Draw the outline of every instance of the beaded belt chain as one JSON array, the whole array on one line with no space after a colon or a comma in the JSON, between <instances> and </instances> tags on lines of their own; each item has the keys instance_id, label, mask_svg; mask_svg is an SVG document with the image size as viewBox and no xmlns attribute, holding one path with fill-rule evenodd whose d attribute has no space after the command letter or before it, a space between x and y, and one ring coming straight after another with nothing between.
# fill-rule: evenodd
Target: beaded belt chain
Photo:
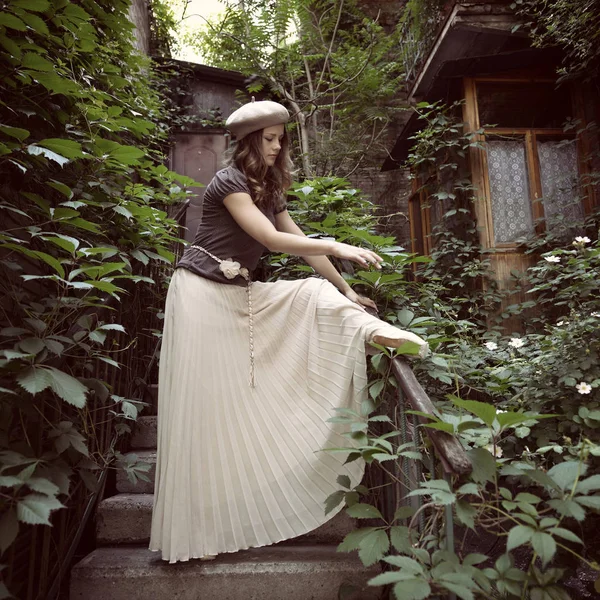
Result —
<instances>
[{"instance_id":1,"label":"beaded belt chain","mask_svg":"<svg viewBox=\"0 0 600 600\"><path fill-rule=\"evenodd\" d=\"M190 247L200 250L219 264L219 269L227 279L233 279L238 276L240 276L245 279L247 283L246 287L248 308L249 326L249 344L250 366L250 377L249 381L251 388L255 387L254 349L253 330L253 316L252 305L251 280L249 270L230 258L225 260L220 259L201 246L191 245Z\"/></svg>"}]
</instances>

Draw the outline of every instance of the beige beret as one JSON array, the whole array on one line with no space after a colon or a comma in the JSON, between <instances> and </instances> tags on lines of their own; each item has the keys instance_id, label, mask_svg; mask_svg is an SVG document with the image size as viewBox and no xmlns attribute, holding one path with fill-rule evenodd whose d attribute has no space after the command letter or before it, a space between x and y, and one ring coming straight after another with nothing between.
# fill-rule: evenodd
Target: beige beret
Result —
<instances>
[{"instance_id":1,"label":"beige beret","mask_svg":"<svg viewBox=\"0 0 600 600\"><path fill-rule=\"evenodd\" d=\"M287 109L282 105L276 102L270 101L254 101L253 101L242 106L230 115L225 124L227 129L239 140L254 131L260 130L270 126L287 123L289 119L289 114Z\"/></svg>"}]
</instances>

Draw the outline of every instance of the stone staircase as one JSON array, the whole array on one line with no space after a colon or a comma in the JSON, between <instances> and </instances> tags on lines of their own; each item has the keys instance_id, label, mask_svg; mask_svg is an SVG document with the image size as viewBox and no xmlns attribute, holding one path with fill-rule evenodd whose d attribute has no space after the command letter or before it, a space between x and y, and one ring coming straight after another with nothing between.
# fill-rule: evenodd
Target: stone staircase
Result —
<instances>
[{"instance_id":1,"label":"stone staircase","mask_svg":"<svg viewBox=\"0 0 600 600\"><path fill-rule=\"evenodd\" d=\"M381 588L369 588L365 581L379 573L379 567L365 569L356 554L338 553L336 547L346 534L354 528L355 521L342 512L321 527L300 537L267 547L221 555L212 561L193 560L183 563L169 564L161 559L159 553L148 551L153 498L154 466L149 473L151 483L140 481L134 486L121 471L117 477L117 495L101 500L97 512L97 542L99 547L77 564L71 571L70 600L338 600L375 600L380 597ZM157 416L139 417L131 443L131 449L140 459L156 465Z\"/></svg>"}]
</instances>

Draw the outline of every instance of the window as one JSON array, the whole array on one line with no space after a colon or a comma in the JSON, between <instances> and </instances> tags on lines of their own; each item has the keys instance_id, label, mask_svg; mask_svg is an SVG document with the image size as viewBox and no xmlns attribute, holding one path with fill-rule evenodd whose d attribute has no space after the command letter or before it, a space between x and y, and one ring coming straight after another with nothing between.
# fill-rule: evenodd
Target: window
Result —
<instances>
[{"instance_id":1,"label":"window","mask_svg":"<svg viewBox=\"0 0 600 600\"><path fill-rule=\"evenodd\" d=\"M431 251L431 212L426 191L419 183L419 178L413 179L413 190L408 203L411 240L411 251L420 255L429 255Z\"/></svg>"},{"instance_id":2,"label":"window","mask_svg":"<svg viewBox=\"0 0 600 600\"><path fill-rule=\"evenodd\" d=\"M546 228L551 228L559 221L580 221L583 216L578 187L579 178L576 137L563 133L562 126L571 114L570 94L567 88L556 89L553 82L509 81L482 79L468 79L465 86L466 98L465 119L473 131L481 130L480 140L483 150L472 153L473 181L484 197L485 207L478 207L478 222L485 227L487 247L514 247L520 238L527 237Z\"/></svg>"}]
</instances>

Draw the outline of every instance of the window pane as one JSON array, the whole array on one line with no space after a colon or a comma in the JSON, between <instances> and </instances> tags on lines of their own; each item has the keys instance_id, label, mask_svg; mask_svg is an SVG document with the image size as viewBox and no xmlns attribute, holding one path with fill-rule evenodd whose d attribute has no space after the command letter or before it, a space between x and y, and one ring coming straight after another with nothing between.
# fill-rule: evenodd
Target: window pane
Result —
<instances>
[{"instance_id":1,"label":"window pane","mask_svg":"<svg viewBox=\"0 0 600 600\"><path fill-rule=\"evenodd\" d=\"M533 222L528 181L524 140L488 140L488 169L495 243L499 244L515 242L517 239L533 232Z\"/></svg>"},{"instance_id":2,"label":"window pane","mask_svg":"<svg viewBox=\"0 0 600 600\"><path fill-rule=\"evenodd\" d=\"M570 224L580 222L583 217L583 213L579 197L578 182L577 149L575 140L549 140L543 141L539 136L537 142L542 189L544 212L548 228L552 228L552 223L563 220Z\"/></svg>"},{"instance_id":3,"label":"window pane","mask_svg":"<svg viewBox=\"0 0 600 600\"><path fill-rule=\"evenodd\" d=\"M477 97L480 126L495 125L499 127L532 128L562 128L570 113L571 104L569 90L565 85L555 90L555 85L551 83L529 83L477 82Z\"/></svg>"}]
</instances>

